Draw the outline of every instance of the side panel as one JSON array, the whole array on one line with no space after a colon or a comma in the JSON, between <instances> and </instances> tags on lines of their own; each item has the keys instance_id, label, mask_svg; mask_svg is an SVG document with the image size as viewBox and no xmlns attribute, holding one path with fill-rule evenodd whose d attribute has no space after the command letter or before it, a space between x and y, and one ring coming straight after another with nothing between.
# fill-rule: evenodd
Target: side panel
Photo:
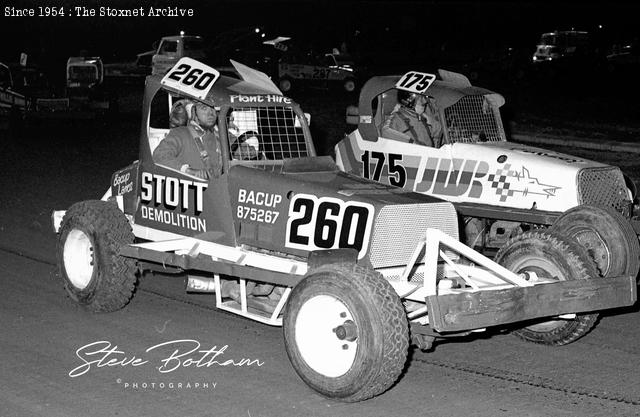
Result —
<instances>
[{"instance_id":1,"label":"side panel","mask_svg":"<svg viewBox=\"0 0 640 417\"><path fill-rule=\"evenodd\" d=\"M142 165L140 169L140 202L135 213L135 222L140 225L185 236L195 237L205 240L235 246L235 235L231 215L231 209L228 193L228 176L224 175L217 179L212 179L208 182L186 175L174 170L155 165L148 166Z\"/></svg>"},{"instance_id":2,"label":"side panel","mask_svg":"<svg viewBox=\"0 0 640 417\"><path fill-rule=\"evenodd\" d=\"M230 170L229 193L232 210L233 223L235 232L238 237L238 243L279 251L284 251L284 232L286 227L289 198L296 188L277 178L277 174L257 168L255 169L239 166L232 166Z\"/></svg>"},{"instance_id":3,"label":"side panel","mask_svg":"<svg viewBox=\"0 0 640 417\"><path fill-rule=\"evenodd\" d=\"M503 142L495 144L459 144L445 145L438 149L381 138L374 142L364 141L358 131L354 131L336 146L336 160L341 169L373 180L451 201L523 209L536 209L540 211L562 212L578 204L576 177L580 169L594 166L595 163L550 151Z\"/></svg>"},{"instance_id":4,"label":"side panel","mask_svg":"<svg viewBox=\"0 0 640 417\"><path fill-rule=\"evenodd\" d=\"M451 160L450 146L446 145L438 149L380 138L375 142L363 141L357 129L336 146L336 157L339 167L346 172L352 173L379 182L403 188L408 191L420 192L455 201L455 198L472 192L472 176L463 172L451 177L448 172L436 173L438 166L436 162L442 160ZM482 170L482 167L468 166L467 170L471 174L477 169Z\"/></svg>"},{"instance_id":5,"label":"side panel","mask_svg":"<svg viewBox=\"0 0 640 417\"><path fill-rule=\"evenodd\" d=\"M234 225L239 244L244 244L305 257L311 251L344 248L357 249L359 259L365 256L370 243L370 235L376 212L374 205L352 197L339 194L335 184L328 183L326 187L314 182L300 180L288 175L261 169L236 166L231 168L229 190L233 212Z\"/></svg>"}]
</instances>

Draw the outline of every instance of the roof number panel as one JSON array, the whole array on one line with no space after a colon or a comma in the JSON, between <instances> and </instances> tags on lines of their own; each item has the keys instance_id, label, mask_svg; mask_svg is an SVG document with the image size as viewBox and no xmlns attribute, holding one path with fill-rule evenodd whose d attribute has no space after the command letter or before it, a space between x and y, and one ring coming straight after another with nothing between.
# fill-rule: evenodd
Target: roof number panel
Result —
<instances>
[{"instance_id":1,"label":"roof number panel","mask_svg":"<svg viewBox=\"0 0 640 417\"><path fill-rule=\"evenodd\" d=\"M396 88L414 93L423 94L431 85L436 78L434 74L425 73L414 71L410 71L403 75L398 81L395 85Z\"/></svg>"},{"instance_id":2,"label":"roof number panel","mask_svg":"<svg viewBox=\"0 0 640 417\"><path fill-rule=\"evenodd\" d=\"M185 57L178 61L174 67L165 75L161 81L162 85L175 89L189 96L196 98L200 100L204 100L210 90L220 76L218 71L191 58Z\"/></svg>"}]
</instances>

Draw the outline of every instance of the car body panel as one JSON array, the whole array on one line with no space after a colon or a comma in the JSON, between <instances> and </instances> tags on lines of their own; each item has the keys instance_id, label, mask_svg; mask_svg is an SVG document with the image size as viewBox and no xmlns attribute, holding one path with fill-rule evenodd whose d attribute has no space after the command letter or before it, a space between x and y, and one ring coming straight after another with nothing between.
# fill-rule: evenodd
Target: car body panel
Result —
<instances>
[{"instance_id":1,"label":"car body panel","mask_svg":"<svg viewBox=\"0 0 640 417\"><path fill-rule=\"evenodd\" d=\"M387 225L394 220L393 210L436 204L444 215L434 220L425 220L417 233L424 232L427 226L442 223L442 230L457 238L455 210L450 203L367 180L340 171L331 158L316 156L306 118L296 103L264 86L220 75L201 101L219 108L218 128L223 156L223 175L206 181L155 163L152 158L153 136L163 129L154 128L151 112L152 102L157 95L167 92L178 97L189 96L189 89L180 90L163 84L160 76L149 76L147 80L140 145L140 162L119 172L112 180L112 191L127 189L131 194L123 195L125 211L137 225L179 236L186 236L235 247L241 245L305 258L310 251L343 248L357 249L359 258L366 258L370 247L380 248L388 239L379 238L374 246L373 223L381 222ZM258 130L266 159L247 161L233 159L231 150L232 136L248 130ZM416 242L410 239L403 257L395 257L400 260L409 257ZM126 186L127 175L131 178L137 174L137 184ZM295 132L304 137L305 143L293 143ZM378 261L385 264L396 261L390 258ZM260 80L259 76L246 75L248 79ZM301 150L286 150L295 145ZM414 217L409 216L404 220L412 222ZM269 131L275 135L269 140Z\"/></svg>"},{"instance_id":2,"label":"car body panel","mask_svg":"<svg viewBox=\"0 0 640 417\"><path fill-rule=\"evenodd\" d=\"M386 184L401 186L407 190L433 195L450 201L484 203L498 206L528 209L535 206L538 210L555 211L564 211L578 204L576 192L576 176L582 168L601 168L607 165L526 145L507 142L497 142L477 144L456 143L433 148L415 144L401 143L380 137L377 142L364 141L356 131L349 139L338 145L337 160L338 166L345 171L368 177ZM365 162L369 165L365 172Z\"/></svg>"},{"instance_id":3,"label":"car body panel","mask_svg":"<svg viewBox=\"0 0 640 417\"><path fill-rule=\"evenodd\" d=\"M401 76L372 77L362 89L356 116L353 109L348 110L348 115L359 127L335 146L336 162L342 170L385 183L459 203L479 204L499 208L528 209L558 213L581 204L607 205L622 211L632 198L626 186L622 173L618 168L565 154L507 141L498 108L505 102L502 96L488 90L472 86L464 76L440 71L441 79L435 80L425 93L434 100L442 127L441 147L429 147L393 138L381 128L397 102L395 86Z\"/></svg>"}]
</instances>

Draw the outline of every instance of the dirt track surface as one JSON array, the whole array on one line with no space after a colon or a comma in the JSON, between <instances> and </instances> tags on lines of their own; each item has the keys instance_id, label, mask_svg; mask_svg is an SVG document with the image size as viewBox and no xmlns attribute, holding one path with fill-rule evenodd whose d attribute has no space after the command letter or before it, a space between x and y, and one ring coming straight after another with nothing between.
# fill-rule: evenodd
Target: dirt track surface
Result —
<instances>
[{"instance_id":1,"label":"dirt track surface","mask_svg":"<svg viewBox=\"0 0 640 417\"><path fill-rule=\"evenodd\" d=\"M124 310L109 314L91 314L74 305L65 295L54 267L55 240L49 218L52 209L64 209L77 200L99 198L107 187L111 172L136 159L139 127L136 116L131 116L116 122L61 122L27 130L20 142L3 134L0 164L7 168L1 180L0 257L4 266L0 278L3 301L0 305L0 376L2 416L140 416L144 415L287 416L631 416L640 415L640 313L637 307L607 313L592 333L575 343L558 349L530 344L507 334L493 332L437 344L432 352L413 351L404 376L388 393L359 404L342 404L321 397L307 387L294 372L285 353L281 328L273 328L214 310L212 297L186 294L180 277L146 275L132 301ZM258 359L262 366L189 366L162 373L160 368L176 348L182 353L194 348L196 340L204 350L228 348L217 359ZM83 364L77 352L82 347L102 341L125 353L118 356L149 361L141 365L91 366L86 373L72 378L68 374ZM637 172L638 164L621 155L592 155L612 164L622 157L630 170ZM146 352L149 348L165 343L169 345ZM197 360L201 355L193 354L182 357ZM165 370L177 362L168 361Z\"/></svg>"}]
</instances>

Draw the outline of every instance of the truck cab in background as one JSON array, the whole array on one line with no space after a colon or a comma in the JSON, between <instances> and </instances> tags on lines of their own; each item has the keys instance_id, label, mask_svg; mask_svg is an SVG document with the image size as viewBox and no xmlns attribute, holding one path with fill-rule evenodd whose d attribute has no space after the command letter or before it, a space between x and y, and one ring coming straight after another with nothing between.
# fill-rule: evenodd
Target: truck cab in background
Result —
<instances>
[{"instance_id":1,"label":"truck cab in background","mask_svg":"<svg viewBox=\"0 0 640 417\"><path fill-rule=\"evenodd\" d=\"M179 35L163 37L160 41L152 58L152 75L163 75L179 61L182 57L189 57L198 60L203 60L206 55L204 48L204 39L200 36L186 35L182 31Z\"/></svg>"}]
</instances>

